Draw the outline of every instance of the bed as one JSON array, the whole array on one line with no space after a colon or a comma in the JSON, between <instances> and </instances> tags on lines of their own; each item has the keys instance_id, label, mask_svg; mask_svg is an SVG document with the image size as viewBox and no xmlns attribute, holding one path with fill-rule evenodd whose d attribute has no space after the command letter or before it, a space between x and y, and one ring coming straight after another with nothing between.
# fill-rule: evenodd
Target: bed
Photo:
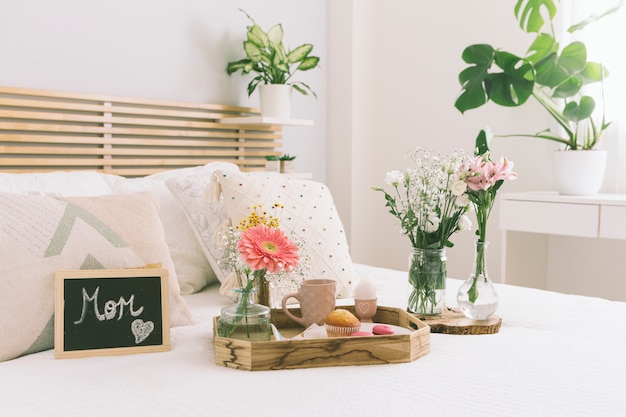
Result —
<instances>
[{"instance_id":1,"label":"bed","mask_svg":"<svg viewBox=\"0 0 626 417\"><path fill-rule=\"evenodd\" d=\"M223 272L215 261L210 235L240 206L226 205L227 201L274 197L249 190L293 187L295 198L301 198L303 185L319 205L332 210L332 198L323 184L261 173L263 154L280 154L280 126L230 124L225 118L257 115L255 109L212 106L1 87L0 96L0 212L12 219L1 224L0 252L6 256L0 271L0 350L17 349L5 340L36 332L29 337L42 341L39 327L47 327L51 305L50 270L59 265L7 242L20 234L8 225L31 224L33 218L41 220L44 212L29 212L44 206L53 211L72 205L86 208L108 206L108 212L98 214L113 227L139 227L127 240L134 244L132 257L110 257L114 267L133 267L137 255L147 263L158 260L173 273L171 351L57 360L50 346L23 352L0 363L0 385L4 393L0 402L0 416L118 415L187 416L213 415L338 416L423 415L444 416L626 416L625 303L498 284L502 324L497 334L483 335L430 334L430 353L409 363L256 371L235 370L216 363L213 345L213 318L233 300L219 290ZM333 252L333 263L322 266L339 282L338 305L351 305L350 293L356 281L366 277L376 284L379 305L406 308L406 272L352 263L347 245ZM333 232L332 240L342 233L339 217L325 218L324 229ZM462 280L448 278L447 306L455 307L454 295ZM133 217L129 201L134 200L145 209L140 217ZM69 249L62 266L79 265ZM309 200L294 208L311 217ZM28 313L32 317L17 327L9 325ZM29 209L8 210L7 201ZM25 294L38 302L23 298L22 285L32 286ZM162 242L147 248L141 239ZM26 256L28 263L15 261ZM214 181L218 171L222 180Z\"/></svg>"}]
</instances>

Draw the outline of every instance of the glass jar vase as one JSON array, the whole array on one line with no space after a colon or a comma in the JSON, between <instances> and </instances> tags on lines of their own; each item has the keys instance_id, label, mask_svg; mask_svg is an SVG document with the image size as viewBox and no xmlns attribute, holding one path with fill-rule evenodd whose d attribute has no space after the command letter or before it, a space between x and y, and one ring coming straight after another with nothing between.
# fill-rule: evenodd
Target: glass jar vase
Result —
<instances>
[{"instance_id":1,"label":"glass jar vase","mask_svg":"<svg viewBox=\"0 0 626 417\"><path fill-rule=\"evenodd\" d=\"M409 284L408 311L415 314L422 315L436 315L442 313L445 305L445 293L447 272L446 267L446 249L427 249L413 248L409 258Z\"/></svg>"},{"instance_id":2,"label":"glass jar vase","mask_svg":"<svg viewBox=\"0 0 626 417\"><path fill-rule=\"evenodd\" d=\"M253 290L241 288L237 288L233 290L238 294L238 303L222 308L220 316L218 320L218 335L221 337L252 341L267 341L271 339L271 316L269 307L251 302Z\"/></svg>"},{"instance_id":3,"label":"glass jar vase","mask_svg":"<svg viewBox=\"0 0 626 417\"><path fill-rule=\"evenodd\" d=\"M487 269L486 255L489 242L476 240L475 243L475 253L472 271L468 278L460 287L457 293L457 302L460 309L466 317L475 320L486 320L494 314L498 307L499 303L499 295L489 276Z\"/></svg>"}]
</instances>

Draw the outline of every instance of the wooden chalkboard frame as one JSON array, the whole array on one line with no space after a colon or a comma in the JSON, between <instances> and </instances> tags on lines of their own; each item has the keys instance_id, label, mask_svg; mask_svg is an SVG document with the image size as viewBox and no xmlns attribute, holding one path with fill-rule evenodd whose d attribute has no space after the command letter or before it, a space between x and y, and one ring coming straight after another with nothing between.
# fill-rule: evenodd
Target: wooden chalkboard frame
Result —
<instances>
[{"instance_id":1,"label":"wooden chalkboard frame","mask_svg":"<svg viewBox=\"0 0 626 417\"><path fill-rule=\"evenodd\" d=\"M171 349L169 310L168 270L160 268L139 269L68 270L55 272L55 309L54 332L54 349L56 358L76 358L80 357L118 355L167 351ZM68 320L76 319L76 314L66 317L66 312L71 310L76 311L75 306L66 305L68 292L75 295L76 287L84 283L91 288L97 281L90 280L99 280L102 284L94 291L85 290L82 286L81 311L84 312L86 302L92 302L95 310L90 320L96 319L96 323L101 320L110 321L110 325L114 325L115 321L124 319L126 321L134 319L128 330L133 336L135 345L109 346L98 331L79 341L80 347L75 348L70 346L73 342L68 329ZM143 291L144 287L150 286L152 291L160 293L160 300L149 299L154 306L147 311L151 313L150 320L144 323L139 314L145 312L142 306L137 306L134 312L129 294L120 294L119 298L106 301L97 300L101 285L108 285L118 289L126 285L130 288L139 288ZM110 305L108 318L104 319L105 303ZM126 317L117 313L118 307L121 312L125 308ZM155 334L151 339L147 339L146 332ZM69 321L70 325L77 324L77 321ZM81 313L79 322L84 318ZM116 337L120 333L114 330ZM122 306L121 297L125 298ZM150 344L141 345L145 341ZM147 325L149 330L145 330Z\"/></svg>"}]
</instances>

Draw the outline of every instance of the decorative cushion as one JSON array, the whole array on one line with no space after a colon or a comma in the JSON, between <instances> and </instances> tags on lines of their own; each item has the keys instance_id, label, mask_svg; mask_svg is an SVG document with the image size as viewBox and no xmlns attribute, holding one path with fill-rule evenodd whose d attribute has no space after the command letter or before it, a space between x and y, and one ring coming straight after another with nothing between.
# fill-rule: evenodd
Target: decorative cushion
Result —
<instances>
[{"instance_id":1,"label":"decorative cushion","mask_svg":"<svg viewBox=\"0 0 626 417\"><path fill-rule=\"evenodd\" d=\"M192 318L185 301L180 295L175 270L164 239L162 227L158 215L158 203L156 197L148 193L91 197L54 197L0 193L0 282L0 361L43 350L53 348L54 274L57 270L134 268L152 264L160 264L169 272L170 320L172 326L191 324Z\"/></svg>"},{"instance_id":2,"label":"decorative cushion","mask_svg":"<svg viewBox=\"0 0 626 417\"><path fill-rule=\"evenodd\" d=\"M204 244L205 251L219 279L224 283L229 271L218 265L220 241L215 233L223 229L223 223L218 223L214 213L220 213L222 203L231 223L236 224L248 216L253 206L259 204L267 208L278 202L285 206L280 216L281 229L288 233L295 233L306 246L305 250L310 262L310 277L335 279L337 283L337 298L351 297L356 280L344 230L330 193L324 184L312 181L292 179L277 175L270 176L251 173L216 171L216 179L220 186L217 191L208 183L196 184L196 194L205 195L204 199L183 199L185 207ZM220 188L223 200L210 199ZM203 214L211 212L214 224L209 224Z\"/></svg>"},{"instance_id":3,"label":"decorative cushion","mask_svg":"<svg viewBox=\"0 0 626 417\"><path fill-rule=\"evenodd\" d=\"M112 194L111 189L102 174L91 171L79 171L67 172L57 171L59 172L39 173L22 173L18 174L6 173L0 173L0 192L8 192L20 194L34 194L54 196L92 196Z\"/></svg>"},{"instance_id":4,"label":"decorative cushion","mask_svg":"<svg viewBox=\"0 0 626 417\"><path fill-rule=\"evenodd\" d=\"M215 180L215 175L205 175L192 175L182 178L174 178L167 180L166 184L179 201L180 206L185 212L188 224L192 228L197 241L200 245L205 258L209 263L216 277L221 282L225 282L226 274L218 261L221 257L221 241L218 236L220 232L225 231L230 223L226 211L223 200L218 195L210 196L211 192L216 190L217 184Z\"/></svg>"},{"instance_id":5,"label":"decorative cushion","mask_svg":"<svg viewBox=\"0 0 626 417\"><path fill-rule=\"evenodd\" d=\"M182 183L187 178L191 176L210 178L216 169L231 170L238 170L238 166L228 163L216 162L202 166L165 171L142 178L127 178L109 175L106 180L114 193L133 193L143 191L149 191L159 196L160 206L160 216L163 226L166 240L175 268L182 294L188 294L197 292L209 284L217 281L216 276L203 252L201 245L193 229L187 220L186 214L177 198L164 183L168 180Z\"/></svg>"}]
</instances>

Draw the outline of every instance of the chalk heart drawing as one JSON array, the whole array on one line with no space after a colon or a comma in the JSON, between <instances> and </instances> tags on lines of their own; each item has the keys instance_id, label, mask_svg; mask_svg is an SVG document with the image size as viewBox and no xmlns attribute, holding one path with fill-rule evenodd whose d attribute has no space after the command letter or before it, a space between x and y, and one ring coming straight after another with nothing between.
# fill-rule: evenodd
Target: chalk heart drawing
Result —
<instances>
[{"instance_id":1,"label":"chalk heart drawing","mask_svg":"<svg viewBox=\"0 0 626 417\"><path fill-rule=\"evenodd\" d=\"M145 322L141 319L135 319L131 324L131 330L135 338L135 343L139 344L145 340L152 332L154 329L154 323L151 321L147 321Z\"/></svg>"}]
</instances>

